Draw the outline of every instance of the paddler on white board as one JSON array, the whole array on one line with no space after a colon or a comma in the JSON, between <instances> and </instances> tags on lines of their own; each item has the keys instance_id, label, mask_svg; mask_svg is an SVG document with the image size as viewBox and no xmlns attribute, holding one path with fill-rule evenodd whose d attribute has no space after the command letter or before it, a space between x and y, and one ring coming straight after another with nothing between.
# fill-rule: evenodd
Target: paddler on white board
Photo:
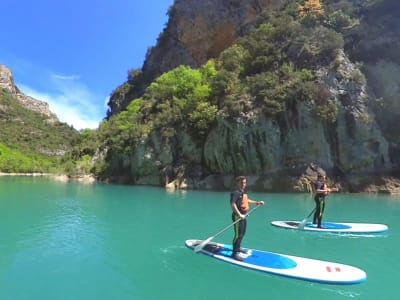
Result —
<instances>
[{"instance_id":1,"label":"paddler on white board","mask_svg":"<svg viewBox=\"0 0 400 300\"><path fill-rule=\"evenodd\" d=\"M238 176L236 179L237 189L230 194L230 205L232 209L232 221L236 223L234 223L234 235L232 245L233 248L232 253L232 257L236 260L244 260L240 253L245 253L245 250L241 248L241 243L244 237L246 232L247 222L246 217L249 210L249 205L264 205L264 201L257 201L249 199L245 191L247 180L245 176Z\"/></svg>"},{"instance_id":2,"label":"paddler on white board","mask_svg":"<svg viewBox=\"0 0 400 300\"><path fill-rule=\"evenodd\" d=\"M326 176L320 173L319 172L317 176L317 180L314 184L314 200L316 205L313 220L313 224L317 226L318 228L322 228L322 219L325 208L325 199L328 194L333 191L338 191L338 188L329 188L326 183Z\"/></svg>"}]
</instances>

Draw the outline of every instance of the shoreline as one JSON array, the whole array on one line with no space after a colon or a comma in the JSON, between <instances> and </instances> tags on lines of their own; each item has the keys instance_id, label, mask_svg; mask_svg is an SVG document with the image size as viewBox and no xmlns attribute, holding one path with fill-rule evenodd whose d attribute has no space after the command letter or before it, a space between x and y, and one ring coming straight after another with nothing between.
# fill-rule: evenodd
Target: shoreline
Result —
<instances>
[{"instance_id":1,"label":"shoreline","mask_svg":"<svg viewBox=\"0 0 400 300\"><path fill-rule=\"evenodd\" d=\"M342 189L342 192L347 193L386 194L394 196L400 196L400 178L387 176L381 176L378 181L374 180L370 180L370 183L355 191L356 190L351 191ZM93 174L87 174L83 175L75 174L65 174L43 173L19 173L11 172L13 173L0 172L0 176L15 176L38 177L47 177L60 182L64 182L75 181L86 184L92 184L96 182L103 182L125 184L127 183L115 181L102 181ZM186 190L221 190L217 188L213 189L213 185L206 180L207 184L194 187L186 183L187 182L183 179L179 180L175 180L163 186L159 184L159 187L164 187L167 191ZM133 185L143 185L154 186L154 184L147 184L143 182L140 184L130 184ZM302 191L290 191L297 193ZM304 190L304 192L309 192L308 190Z\"/></svg>"},{"instance_id":2,"label":"shoreline","mask_svg":"<svg viewBox=\"0 0 400 300\"><path fill-rule=\"evenodd\" d=\"M0 172L0 176L34 176L32 177L39 176L49 176L54 175L56 174L46 173L13 173L15 172L10 173Z\"/></svg>"},{"instance_id":3,"label":"shoreline","mask_svg":"<svg viewBox=\"0 0 400 300\"><path fill-rule=\"evenodd\" d=\"M64 174L42 173L13 173L15 172L10 173L0 172L0 176L16 176L37 177L48 177L58 181L64 182L73 181L77 181L85 183L93 183L97 181L96 177L92 174L86 175L70 175Z\"/></svg>"}]
</instances>

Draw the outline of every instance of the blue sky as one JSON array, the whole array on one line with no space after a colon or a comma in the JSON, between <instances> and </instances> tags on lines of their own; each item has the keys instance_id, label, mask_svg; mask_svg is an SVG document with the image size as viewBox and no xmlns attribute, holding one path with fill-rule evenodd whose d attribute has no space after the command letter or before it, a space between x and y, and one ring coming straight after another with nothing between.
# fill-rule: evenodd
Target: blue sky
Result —
<instances>
[{"instance_id":1,"label":"blue sky","mask_svg":"<svg viewBox=\"0 0 400 300\"><path fill-rule=\"evenodd\" d=\"M55 113L61 121L73 125L76 129L89 128L96 128L106 115L108 99L113 90L126 81L128 70L142 67L147 49L155 45L157 38L166 26L168 19L168 8L173 4L173 0L67 0L63 1L49 0L2 0L0 12L0 63L12 70L15 84L23 93L48 103L51 111Z\"/></svg>"}]
</instances>

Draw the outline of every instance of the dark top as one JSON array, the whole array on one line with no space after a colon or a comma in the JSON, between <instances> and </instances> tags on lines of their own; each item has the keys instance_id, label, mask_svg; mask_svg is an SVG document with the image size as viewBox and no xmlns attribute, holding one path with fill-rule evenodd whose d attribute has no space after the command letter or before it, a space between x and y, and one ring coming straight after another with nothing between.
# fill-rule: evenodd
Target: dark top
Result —
<instances>
[{"instance_id":1,"label":"dark top","mask_svg":"<svg viewBox=\"0 0 400 300\"><path fill-rule=\"evenodd\" d=\"M324 189L325 183L324 183L320 181L316 181L314 184L315 191L322 189ZM316 192L315 194L315 198L325 198L325 193L321 192Z\"/></svg>"},{"instance_id":2,"label":"dark top","mask_svg":"<svg viewBox=\"0 0 400 300\"><path fill-rule=\"evenodd\" d=\"M238 209L241 214L245 214L247 212L243 210L242 205L243 198L244 192L242 192L238 190L231 192L230 201L231 204L235 202Z\"/></svg>"}]
</instances>

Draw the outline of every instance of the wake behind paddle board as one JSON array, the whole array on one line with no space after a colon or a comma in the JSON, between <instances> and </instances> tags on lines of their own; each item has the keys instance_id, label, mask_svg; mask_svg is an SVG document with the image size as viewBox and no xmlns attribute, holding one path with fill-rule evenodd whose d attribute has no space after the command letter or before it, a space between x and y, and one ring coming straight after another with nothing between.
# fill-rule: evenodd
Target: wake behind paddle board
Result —
<instances>
[{"instance_id":1,"label":"wake behind paddle board","mask_svg":"<svg viewBox=\"0 0 400 300\"><path fill-rule=\"evenodd\" d=\"M294 221L273 221L270 223L274 226L283 228L310 231L321 232L340 233L363 234L369 234L382 233L388 231L388 226L384 224L360 223L348 223L326 222L322 222L322 228L319 228L311 223L312 222L307 222L303 228L298 225L302 222Z\"/></svg>"},{"instance_id":2,"label":"wake behind paddle board","mask_svg":"<svg viewBox=\"0 0 400 300\"><path fill-rule=\"evenodd\" d=\"M245 255L243 261L236 260L231 257L232 253L232 246L218 243L211 242L206 245L198 252L219 260L239 266L272 274L293 278L320 283L344 285L363 283L366 279L366 273L361 269L348 265L332 262L281 254L253 249L248 249L249 254ZM203 241L199 240L192 240L186 240L185 245L192 250Z\"/></svg>"}]
</instances>

